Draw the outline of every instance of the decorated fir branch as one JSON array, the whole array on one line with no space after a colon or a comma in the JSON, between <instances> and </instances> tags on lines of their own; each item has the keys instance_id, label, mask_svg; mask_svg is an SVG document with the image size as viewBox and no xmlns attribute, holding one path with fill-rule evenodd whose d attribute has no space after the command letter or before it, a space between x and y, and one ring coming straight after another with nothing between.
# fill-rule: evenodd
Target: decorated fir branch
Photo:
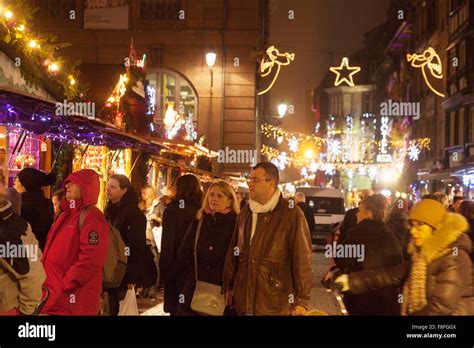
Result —
<instances>
[{"instance_id":1,"label":"decorated fir branch","mask_svg":"<svg viewBox=\"0 0 474 348\"><path fill-rule=\"evenodd\" d=\"M63 58L58 55L57 51L62 48L68 47L70 44L62 43L57 43L57 38L50 34L40 34L34 31L31 23L37 10L32 8L26 0L17 0L13 1L4 1L0 2L0 40L7 51L14 50L14 53L10 53L11 57L20 68L21 73L26 82L35 86L39 86L45 83L51 86L53 94L59 94L63 95L70 100L74 100L80 96L84 87L78 83L79 72L77 69L78 61L72 63ZM52 77L55 83L49 82Z\"/></svg>"}]
</instances>

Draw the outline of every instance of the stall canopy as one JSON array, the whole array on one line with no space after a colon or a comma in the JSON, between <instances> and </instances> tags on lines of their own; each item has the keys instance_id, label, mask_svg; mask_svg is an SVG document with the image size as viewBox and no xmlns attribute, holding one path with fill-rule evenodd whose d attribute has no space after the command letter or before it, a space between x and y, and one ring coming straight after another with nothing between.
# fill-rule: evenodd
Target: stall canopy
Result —
<instances>
[{"instance_id":1,"label":"stall canopy","mask_svg":"<svg viewBox=\"0 0 474 348\"><path fill-rule=\"evenodd\" d=\"M79 143L100 146L106 146L112 149L129 148L142 150L157 154L163 149L171 151L171 148L157 142L152 142L141 137L128 134L117 129L113 126L100 120L82 115L62 116L56 115L56 102L25 94L2 86L0 89L0 124L15 126L19 126L28 131L37 134L41 134L50 139L68 143Z\"/></svg>"}]
</instances>

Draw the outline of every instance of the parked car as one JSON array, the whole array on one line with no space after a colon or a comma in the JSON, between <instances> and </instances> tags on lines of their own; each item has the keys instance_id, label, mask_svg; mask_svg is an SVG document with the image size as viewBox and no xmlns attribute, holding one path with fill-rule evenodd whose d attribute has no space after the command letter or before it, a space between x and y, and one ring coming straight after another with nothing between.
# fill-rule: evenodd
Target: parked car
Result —
<instances>
[{"instance_id":1,"label":"parked car","mask_svg":"<svg viewBox=\"0 0 474 348\"><path fill-rule=\"evenodd\" d=\"M297 187L295 192L303 192L306 197L306 202L313 212L316 226L314 231L311 231L312 240L313 244L325 244L331 234L334 234L343 220L345 212L344 201L344 196L341 190L333 188L309 187Z\"/></svg>"}]
</instances>

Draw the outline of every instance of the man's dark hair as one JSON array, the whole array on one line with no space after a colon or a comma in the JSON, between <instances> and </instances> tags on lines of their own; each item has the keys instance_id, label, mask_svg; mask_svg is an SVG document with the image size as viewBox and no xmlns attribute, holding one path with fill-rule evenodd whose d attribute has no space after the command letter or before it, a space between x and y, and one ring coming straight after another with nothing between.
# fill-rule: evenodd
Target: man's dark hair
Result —
<instances>
[{"instance_id":1,"label":"man's dark hair","mask_svg":"<svg viewBox=\"0 0 474 348\"><path fill-rule=\"evenodd\" d=\"M270 179L274 180L276 184L276 187L279 183L279 173L278 169L273 163L269 162L260 162L255 167L254 165L253 170L260 168L264 170L266 174L270 177Z\"/></svg>"},{"instance_id":2,"label":"man's dark hair","mask_svg":"<svg viewBox=\"0 0 474 348\"><path fill-rule=\"evenodd\" d=\"M131 186L131 183L127 176L126 176L122 174L115 174L110 176L110 179L114 179L117 180L121 189L125 189L130 190Z\"/></svg>"},{"instance_id":3,"label":"man's dark hair","mask_svg":"<svg viewBox=\"0 0 474 348\"><path fill-rule=\"evenodd\" d=\"M453 199L453 203L456 203L458 201L463 200L465 199L461 196L455 196Z\"/></svg>"}]
</instances>

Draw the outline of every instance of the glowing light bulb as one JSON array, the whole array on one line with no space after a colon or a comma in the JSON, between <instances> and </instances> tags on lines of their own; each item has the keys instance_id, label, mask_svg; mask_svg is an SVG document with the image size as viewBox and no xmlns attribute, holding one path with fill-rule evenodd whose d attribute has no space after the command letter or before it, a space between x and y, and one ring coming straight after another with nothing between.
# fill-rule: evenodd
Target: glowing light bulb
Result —
<instances>
[{"instance_id":1,"label":"glowing light bulb","mask_svg":"<svg viewBox=\"0 0 474 348\"><path fill-rule=\"evenodd\" d=\"M18 26L17 29L18 31L23 32L25 30L25 26L22 24Z\"/></svg>"},{"instance_id":2,"label":"glowing light bulb","mask_svg":"<svg viewBox=\"0 0 474 348\"><path fill-rule=\"evenodd\" d=\"M9 11L6 11L4 15L7 19L11 19L13 17L13 13L12 12L8 10Z\"/></svg>"},{"instance_id":3,"label":"glowing light bulb","mask_svg":"<svg viewBox=\"0 0 474 348\"><path fill-rule=\"evenodd\" d=\"M38 43L34 40L31 40L28 45L30 48L39 48L39 47Z\"/></svg>"},{"instance_id":4,"label":"glowing light bulb","mask_svg":"<svg viewBox=\"0 0 474 348\"><path fill-rule=\"evenodd\" d=\"M59 67L57 63L51 63L50 65L49 63L48 69L49 71L54 73L55 72L59 71Z\"/></svg>"}]
</instances>

